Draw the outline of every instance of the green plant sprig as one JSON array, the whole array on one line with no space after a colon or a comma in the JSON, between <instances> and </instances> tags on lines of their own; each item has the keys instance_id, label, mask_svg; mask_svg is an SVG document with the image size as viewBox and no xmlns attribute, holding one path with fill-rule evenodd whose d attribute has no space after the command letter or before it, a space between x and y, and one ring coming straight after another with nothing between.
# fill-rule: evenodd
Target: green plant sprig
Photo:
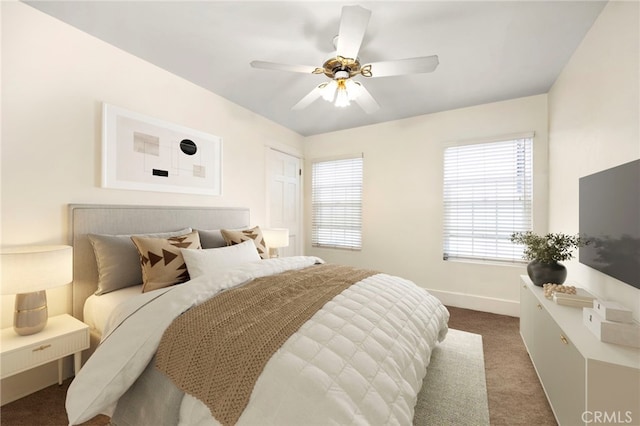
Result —
<instances>
[{"instance_id":1,"label":"green plant sprig","mask_svg":"<svg viewBox=\"0 0 640 426\"><path fill-rule=\"evenodd\" d=\"M543 236L538 235L530 231L513 233L510 238L513 243L524 245L523 258L526 260L537 261L543 263L551 263L569 260L573 257L573 251L579 247L589 244L579 234L573 235L569 235L561 233L550 233Z\"/></svg>"}]
</instances>

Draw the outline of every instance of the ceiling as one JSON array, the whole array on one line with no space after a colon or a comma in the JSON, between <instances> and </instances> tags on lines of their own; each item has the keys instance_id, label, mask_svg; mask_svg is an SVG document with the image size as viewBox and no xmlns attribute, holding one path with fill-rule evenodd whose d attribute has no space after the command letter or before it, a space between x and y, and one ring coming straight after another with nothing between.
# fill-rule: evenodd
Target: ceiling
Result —
<instances>
[{"instance_id":1,"label":"ceiling","mask_svg":"<svg viewBox=\"0 0 640 426\"><path fill-rule=\"evenodd\" d=\"M321 66L334 49L332 41L338 30L343 3L331 1L313 2L177 1L26 1L40 10L305 136L547 92L606 3L599 1L379 1L357 3L373 12L359 55L361 63L434 55L438 55L440 64L433 73L374 78L358 77L381 107L370 116L356 104L340 109L320 98L303 110L295 111L290 108L320 83L329 80L323 75L304 74L251 68L251 60Z\"/></svg>"}]
</instances>

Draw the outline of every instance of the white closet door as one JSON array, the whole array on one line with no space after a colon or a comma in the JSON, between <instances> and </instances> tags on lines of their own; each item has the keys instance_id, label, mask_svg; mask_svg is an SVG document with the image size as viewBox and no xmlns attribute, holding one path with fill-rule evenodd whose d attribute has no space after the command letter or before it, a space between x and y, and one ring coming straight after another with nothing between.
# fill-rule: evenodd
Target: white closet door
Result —
<instances>
[{"instance_id":1,"label":"white closet door","mask_svg":"<svg viewBox=\"0 0 640 426\"><path fill-rule=\"evenodd\" d=\"M273 228L289 228L289 246L278 250L280 256L302 255L301 227L302 223L301 216L301 160L294 156L270 148L268 153L269 187L269 226Z\"/></svg>"}]
</instances>

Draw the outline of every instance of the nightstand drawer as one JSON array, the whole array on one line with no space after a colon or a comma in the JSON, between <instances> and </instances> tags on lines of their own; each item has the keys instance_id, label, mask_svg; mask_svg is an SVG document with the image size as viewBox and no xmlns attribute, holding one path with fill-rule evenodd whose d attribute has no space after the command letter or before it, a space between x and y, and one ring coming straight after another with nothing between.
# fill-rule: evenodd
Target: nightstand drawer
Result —
<instances>
[{"instance_id":1,"label":"nightstand drawer","mask_svg":"<svg viewBox=\"0 0 640 426\"><path fill-rule=\"evenodd\" d=\"M11 342L12 343L18 342L18 344L3 344L1 359L1 379L12 375L64 357L70 355L78 353L89 347L89 336L88 327L84 326L74 330L62 330L54 336L47 336L45 332L30 336L15 336ZM55 326L49 329L55 330ZM43 338L36 338L40 336Z\"/></svg>"}]
</instances>

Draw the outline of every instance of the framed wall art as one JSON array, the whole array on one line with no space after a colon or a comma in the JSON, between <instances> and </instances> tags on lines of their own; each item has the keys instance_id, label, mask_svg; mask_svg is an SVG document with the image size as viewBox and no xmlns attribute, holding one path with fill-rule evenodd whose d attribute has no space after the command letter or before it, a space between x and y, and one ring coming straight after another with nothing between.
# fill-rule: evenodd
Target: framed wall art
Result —
<instances>
[{"instance_id":1,"label":"framed wall art","mask_svg":"<svg viewBox=\"0 0 640 426\"><path fill-rule=\"evenodd\" d=\"M102 153L102 187L110 188L212 195L222 195L222 138L186 127L171 123L104 103L103 108Z\"/></svg>"}]
</instances>

